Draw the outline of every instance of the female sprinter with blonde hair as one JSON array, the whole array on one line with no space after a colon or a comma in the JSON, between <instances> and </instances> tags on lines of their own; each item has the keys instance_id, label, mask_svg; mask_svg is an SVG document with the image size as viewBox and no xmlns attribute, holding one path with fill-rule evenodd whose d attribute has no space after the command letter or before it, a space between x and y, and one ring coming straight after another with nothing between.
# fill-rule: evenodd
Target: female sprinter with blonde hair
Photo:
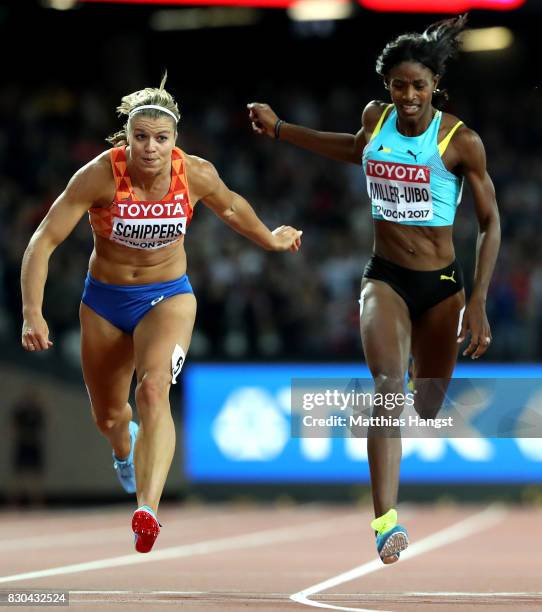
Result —
<instances>
[{"instance_id":1,"label":"female sprinter with blonde hair","mask_svg":"<svg viewBox=\"0 0 542 612\"><path fill-rule=\"evenodd\" d=\"M284 225L272 232L260 220L248 202L225 185L210 162L183 152L176 144L180 114L173 97L164 89L165 76L159 88L144 89L123 97L117 112L128 118L123 130L109 139L113 146L75 173L30 240L22 262L23 325L22 344L27 351L43 351L53 345L41 310L50 254L67 237L87 211L95 238L80 309L82 367L96 425L112 446L115 469L126 492L137 492L138 507L132 519L136 551L149 552L160 530L157 509L174 453L175 433L169 402L169 388L176 382L188 351L196 314L196 301L187 274L184 240L196 203L200 200L233 229L268 251L299 250L301 232ZM132 420L132 409L128 401L134 370L137 378L135 397L140 426Z\"/></svg>"}]
</instances>

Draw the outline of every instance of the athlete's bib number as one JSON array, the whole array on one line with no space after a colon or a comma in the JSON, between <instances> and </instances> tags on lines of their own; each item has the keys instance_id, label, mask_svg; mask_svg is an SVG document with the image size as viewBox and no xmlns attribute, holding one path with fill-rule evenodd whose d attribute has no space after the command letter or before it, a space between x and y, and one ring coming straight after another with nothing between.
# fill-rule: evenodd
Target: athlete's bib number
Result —
<instances>
[{"instance_id":1,"label":"athlete's bib number","mask_svg":"<svg viewBox=\"0 0 542 612\"><path fill-rule=\"evenodd\" d=\"M123 245L143 249L156 249L164 247L174 242L186 233L187 217L184 202L117 202L116 207L117 213L112 220L111 240Z\"/></svg>"},{"instance_id":2,"label":"athlete's bib number","mask_svg":"<svg viewBox=\"0 0 542 612\"><path fill-rule=\"evenodd\" d=\"M430 168L426 166L420 166L367 160L366 172L368 194L372 202L373 214L380 216L387 220L398 222L407 221L424 221L433 219L432 196L430 186Z\"/></svg>"}]
</instances>

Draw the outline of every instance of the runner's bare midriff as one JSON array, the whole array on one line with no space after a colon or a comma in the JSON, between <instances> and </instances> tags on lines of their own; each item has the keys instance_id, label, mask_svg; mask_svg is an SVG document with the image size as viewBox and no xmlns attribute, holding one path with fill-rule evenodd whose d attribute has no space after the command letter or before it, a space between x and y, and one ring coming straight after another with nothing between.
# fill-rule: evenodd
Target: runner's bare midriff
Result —
<instances>
[{"instance_id":1,"label":"runner's bare midriff","mask_svg":"<svg viewBox=\"0 0 542 612\"><path fill-rule=\"evenodd\" d=\"M89 270L92 277L101 282L120 285L159 283L173 280L180 277L186 273L187 264L186 253L184 247L184 237L177 241L162 248L151 250L144 250L122 246L99 236L95 235L95 246L89 262Z\"/></svg>"},{"instance_id":2,"label":"runner's bare midriff","mask_svg":"<svg viewBox=\"0 0 542 612\"><path fill-rule=\"evenodd\" d=\"M374 220L375 232L375 243L374 250L377 255L396 264L413 270L428 271L444 268L455 260L455 253L452 240L453 226L432 227L424 226L400 226L399 224L386 221Z\"/></svg>"}]
</instances>

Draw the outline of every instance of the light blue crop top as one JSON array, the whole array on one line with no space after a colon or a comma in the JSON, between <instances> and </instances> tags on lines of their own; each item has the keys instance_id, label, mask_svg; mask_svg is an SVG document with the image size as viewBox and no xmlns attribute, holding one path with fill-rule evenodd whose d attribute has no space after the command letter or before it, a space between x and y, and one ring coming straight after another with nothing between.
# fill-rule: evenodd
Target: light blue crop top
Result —
<instances>
[{"instance_id":1,"label":"light blue crop top","mask_svg":"<svg viewBox=\"0 0 542 612\"><path fill-rule=\"evenodd\" d=\"M368 194L371 201L373 219L386 220L406 225L429 226L444 226L453 225L456 209L461 199L463 180L447 170L442 161L442 157L455 131L463 124L460 120L441 143L437 142L442 115L442 111L437 111L426 131L419 136L409 137L400 133L396 127L397 113L393 105L389 105L384 111L363 154L363 167L366 175ZM392 110L387 121L385 120L390 108Z\"/></svg>"}]
</instances>

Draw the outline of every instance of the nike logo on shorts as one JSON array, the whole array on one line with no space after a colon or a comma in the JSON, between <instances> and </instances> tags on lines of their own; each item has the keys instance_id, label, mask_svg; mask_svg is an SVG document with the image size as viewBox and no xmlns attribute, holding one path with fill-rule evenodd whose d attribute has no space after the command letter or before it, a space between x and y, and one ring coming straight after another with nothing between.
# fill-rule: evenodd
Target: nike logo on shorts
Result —
<instances>
[{"instance_id":1,"label":"nike logo on shorts","mask_svg":"<svg viewBox=\"0 0 542 612\"><path fill-rule=\"evenodd\" d=\"M151 305L153 306L157 304L164 299L164 295L159 296L161 297L155 298L155 299L151 301Z\"/></svg>"}]
</instances>

